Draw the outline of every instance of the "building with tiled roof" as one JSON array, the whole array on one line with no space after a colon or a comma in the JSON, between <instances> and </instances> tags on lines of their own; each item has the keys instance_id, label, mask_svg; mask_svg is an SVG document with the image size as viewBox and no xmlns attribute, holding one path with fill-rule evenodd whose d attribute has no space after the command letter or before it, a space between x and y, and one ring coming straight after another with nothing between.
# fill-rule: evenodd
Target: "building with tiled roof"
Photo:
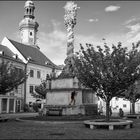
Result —
<instances>
[{"instance_id":1,"label":"building with tiled roof","mask_svg":"<svg viewBox=\"0 0 140 140\"><path fill-rule=\"evenodd\" d=\"M5 95L0 95L0 105L1 103L0 109L0 113L12 113L19 112L23 111L23 106L22 106L24 102L24 95L25 91L24 88L24 84L22 84L17 87L17 88L10 92ZM16 68L20 69L24 69L25 67L24 61L23 63L22 60L17 57L8 47L1 45L0 46L0 64L3 60L6 61L11 62Z\"/></svg>"},{"instance_id":2,"label":"building with tiled roof","mask_svg":"<svg viewBox=\"0 0 140 140\"><path fill-rule=\"evenodd\" d=\"M40 51L36 41L37 39L37 33L39 25L35 20L34 12L35 8L33 1L29 1L29 0L25 2L24 10L25 8L24 17L19 24L20 36L20 42L15 41L6 37L4 37L1 43L0 48L0 59L4 58L14 62L20 65L22 65L29 75L28 78L24 84L24 97L23 95L24 104L30 104L38 100L31 95L35 90L35 86L40 85L41 81L46 79L46 75L54 74L57 76L61 72L62 68L56 65ZM22 104L20 101L20 105Z\"/></svg>"},{"instance_id":3,"label":"building with tiled roof","mask_svg":"<svg viewBox=\"0 0 140 140\"><path fill-rule=\"evenodd\" d=\"M56 75L60 73L61 69L60 67L56 65L41 52L38 48L30 46L30 45L23 44L7 38L8 37L4 37L1 44L5 46L10 50L12 54L18 57L18 59L19 59L24 63L27 70L30 74L26 82L26 85L25 90L26 88L25 99L26 103L33 102L35 102L36 98L35 100L31 95L31 92L33 92L35 88L35 86L39 85L42 82L40 81L46 79L46 75L49 74L51 74L54 69L56 74Z\"/></svg>"},{"instance_id":4,"label":"building with tiled roof","mask_svg":"<svg viewBox=\"0 0 140 140\"><path fill-rule=\"evenodd\" d=\"M33 47L31 47L28 45L23 44L10 39L8 39L16 48L20 53L21 51L21 53L27 61L28 58L30 58L29 61L31 63L43 66L47 67L45 66L52 68L59 69L61 68L56 65L48 58L37 48Z\"/></svg>"}]
</instances>

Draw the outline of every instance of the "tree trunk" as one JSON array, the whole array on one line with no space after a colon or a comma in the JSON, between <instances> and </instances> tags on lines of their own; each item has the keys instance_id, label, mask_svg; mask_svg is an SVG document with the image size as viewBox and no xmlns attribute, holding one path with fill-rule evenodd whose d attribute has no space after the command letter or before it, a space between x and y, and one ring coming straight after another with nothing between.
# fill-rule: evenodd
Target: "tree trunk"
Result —
<instances>
[{"instance_id":1,"label":"tree trunk","mask_svg":"<svg viewBox=\"0 0 140 140\"><path fill-rule=\"evenodd\" d=\"M131 114L135 114L135 102L133 102L131 103L132 109L132 110Z\"/></svg>"},{"instance_id":2,"label":"tree trunk","mask_svg":"<svg viewBox=\"0 0 140 140\"><path fill-rule=\"evenodd\" d=\"M106 103L106 121L109 121L110 119L110 100L107 100Z\"/></svg>"}]
</instances>

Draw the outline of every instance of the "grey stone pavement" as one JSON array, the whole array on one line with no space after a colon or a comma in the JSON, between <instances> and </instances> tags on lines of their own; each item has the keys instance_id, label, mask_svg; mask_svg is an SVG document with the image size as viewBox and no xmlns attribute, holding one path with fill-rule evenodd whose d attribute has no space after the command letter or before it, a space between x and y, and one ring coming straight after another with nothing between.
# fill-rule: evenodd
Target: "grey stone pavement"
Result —
<instances>
[{"instance_id":1,"label":"grey stone pavement","mask_svg":"<svg viewBox=\"0 0 140 140\"><path fill-rule=\"evenodd\" d=\"M24 117L31 117L38 116L38 112L34 113L28 113L30 112L26 113L25 112L23 113L16 113L4 114L0 114L1 117L6 117L10 119L12 119ZM118 113L115 113L115 112L111 115L115 117L118 116ZM103 113L104 115L106 114L104 113Z\"/></svg>"},{"instance_id":2,"label":"grey stone pavement","mask_svg":"<svg viewBox=\"0 0 140 140\"><path fill-rule=\"evenodd\" d=\"M1 117L6 117L10 119L14 119L24 117L30 117L37 116L39 114L37 113L11 113L9 114L0 114Z\"/></svg>"}]
</instances>

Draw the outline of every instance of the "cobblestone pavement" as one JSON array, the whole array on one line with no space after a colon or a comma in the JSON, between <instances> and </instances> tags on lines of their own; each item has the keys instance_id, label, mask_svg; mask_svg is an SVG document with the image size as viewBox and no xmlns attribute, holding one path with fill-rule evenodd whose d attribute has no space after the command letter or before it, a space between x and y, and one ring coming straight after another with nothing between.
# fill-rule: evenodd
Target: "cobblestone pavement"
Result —
<instances>
[{"instance_id":1,"label":"cobblestone pavement","mask_svg":"<svg viewBox=\"0 0 140 140\"><path fill-rule=\"evenodd\" d=\"M134 120L134 128L130 129L115 130L111 131L105 130L100 129L102 130L97 129L93 130L90 129L85 127L82 121L81 122L61 123L62 122L56 123L51 122L53 123L48 122L44 123L45 122L38 123L32 122L34 121L23 122L19 122L12 120L14 121L2 122L0 124L0 139L140 139L140 132L139 134L140 126L140 120Z\"/></svg>"}]
</instances>

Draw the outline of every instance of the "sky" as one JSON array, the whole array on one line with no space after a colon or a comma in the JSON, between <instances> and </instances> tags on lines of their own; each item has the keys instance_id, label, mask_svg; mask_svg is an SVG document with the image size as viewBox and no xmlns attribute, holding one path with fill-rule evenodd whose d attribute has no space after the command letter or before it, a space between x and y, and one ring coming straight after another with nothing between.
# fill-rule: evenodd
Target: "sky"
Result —
<instances>
[{"instance_id":1,"label":"sky","mask_svg":"<svg viewBox=\"0 0 140 140\"><path fill-rule=\"evenodd\" d=\"M103 45L104 41L111 46L112 44L116 44L120 42L129 48L133 42L137 42L140 38L140 1L74 1L80 9L77 10L76 24L74 27L74 35L75 39L74 46L74 50L75 52L79 51L79 42L85 47L85 43L90 43L94 46L99 45ZM35 5L35 20L39 23L38 34L38 38L37 43L43 53L53 62L58 65L64 64L64 61L66 57L67 40L66 36L67 36L66 26L64 24L64 16L65 12L64 7L67 1L33 1ZM26 1L0 1L0 42L6 35L10 39L20 42L19 31L19 22L23 19L24 13L24 5Z\"/></svg>"}]
</instances>

